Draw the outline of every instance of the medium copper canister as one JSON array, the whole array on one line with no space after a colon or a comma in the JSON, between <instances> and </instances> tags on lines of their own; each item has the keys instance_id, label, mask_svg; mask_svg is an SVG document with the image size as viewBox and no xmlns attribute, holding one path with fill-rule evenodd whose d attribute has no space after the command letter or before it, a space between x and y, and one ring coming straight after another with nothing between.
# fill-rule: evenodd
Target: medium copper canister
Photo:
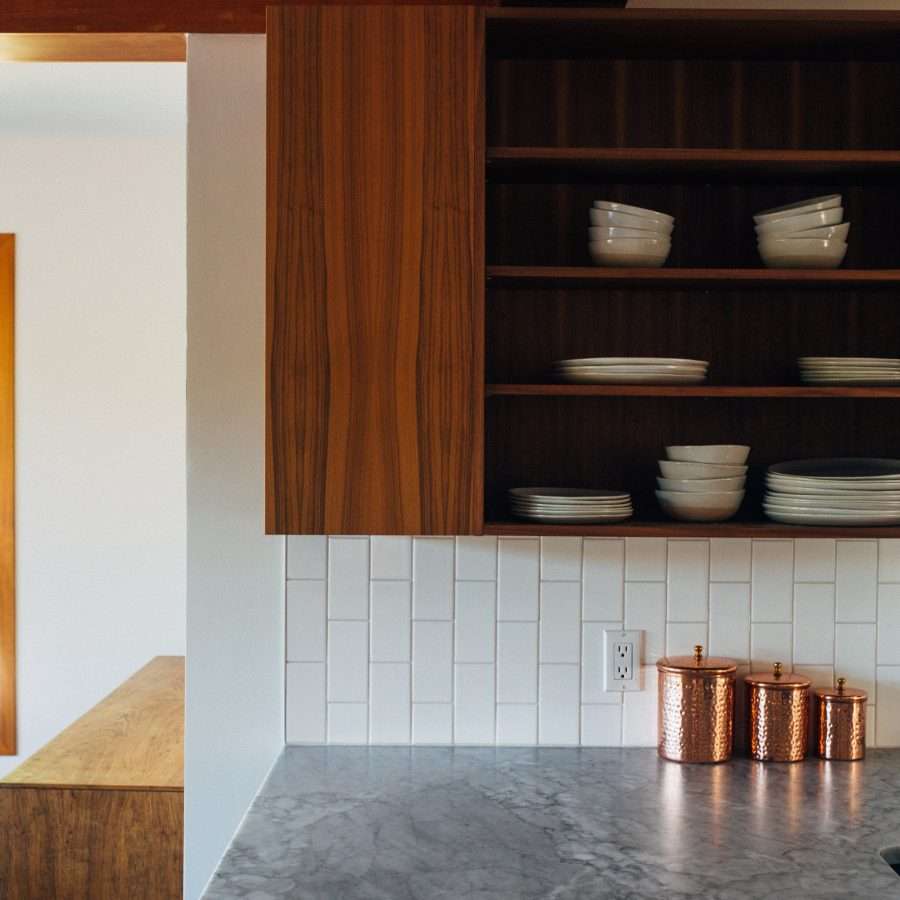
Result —
<instances>
[{"instance_id":1,"label":"medium copper canister","mask_svg":"<svg viewBox=\"0 0 900 900\"><path fill-rule=\"evenodd\" d=\"M733 735L735 660L703 656L703 646L697 645L693 656L664 657L657 662L659 687L658 712L658 751L660 756L669 760L694 763L714 763L728 760L732 752Z\"/></svg>"},{"instance_id":2,"label":"medium copper canister","mask_svg":"<svg viewBox=\"0 0 900 900\"><path fill-rule=\"evenodd\" d=\"M867 694L864 690L846 687L845 678L837 678L837 687L816 689L817 747L819 756L825 759L850 761L863 759L865 755L865 739Z\"/></svg>"},{"instance_id":3,"label":"medium copper canister","mask_svg":"<svg viewBox=\"0 0 900 900\"><path fill-rule=\"evenodd\" d=\"M802 760L806 757L809 728L809 696L810 680L800 675L783 673L781 662L775 662L772 673L757 673L746 676L747 694L749 755L755 759L765 761L793 762Z\"/></svg>"}]
</instances>

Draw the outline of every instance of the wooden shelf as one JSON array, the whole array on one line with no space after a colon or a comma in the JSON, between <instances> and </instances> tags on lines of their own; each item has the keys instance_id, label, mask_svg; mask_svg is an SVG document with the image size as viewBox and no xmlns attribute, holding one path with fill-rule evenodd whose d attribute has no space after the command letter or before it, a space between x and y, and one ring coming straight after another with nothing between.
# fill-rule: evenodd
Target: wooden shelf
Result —
<instances>
[{"instance_id":1,"label":"wooden shelf","mask_svg":"<svg viewBox=\"0 0 900 900\"><path fill-rule=\"evenodd\" d=\"M784 150L659 148L531 147L496 146L487 148L487 160L490 168L559 167L583 169L597 169L614 174L659 172L715 175L730 172L747 174L836 175L856 173L900 172L900 152L875 150Z\"/></svg>"},{"instance_id":2,"label":"wooden shelf","mask_svg":"<svg viewBox=\"0 0 900 900\"><path fill-rule=\"evenodd\" d=\"M900 399L900 387L870 386L815 386L705 385L593 384L544 383L537 384L497 383L485 385L487 396L610 397L775 398L813 399L820 398Z\"/></svg>"},{"instance_id":3,"label":"wooden shelf","mask_svg":"<svg viewBox=\"0 0 900 900\"><path fill-rule=\"evenodd\" d=\"M568 267L494 265L486 267L489 283L586 283L602 285L619 285L630 284L667 286L676 285L705 287L726 286L810 286L862 288L900 283L900 269L828 269L657 268Z\"/></svg>"},{"instance_id":4,"label":"wooden shelf","mask_svg":"<svg viewBox=\"0 0 900 900\"><path fill-rule=\"evenodd\" d=\"M606 525L549 525L519 521L489 521L484 524L483 533L489 535L514 536L566 535L571 536L686 537L794 538L815 537L900 538L900 526L874 527L788 525L766 521L731 521L716 523L693 523L669 521L651 521L631 520L622 523Z\"/></svg>"}]
</instances>

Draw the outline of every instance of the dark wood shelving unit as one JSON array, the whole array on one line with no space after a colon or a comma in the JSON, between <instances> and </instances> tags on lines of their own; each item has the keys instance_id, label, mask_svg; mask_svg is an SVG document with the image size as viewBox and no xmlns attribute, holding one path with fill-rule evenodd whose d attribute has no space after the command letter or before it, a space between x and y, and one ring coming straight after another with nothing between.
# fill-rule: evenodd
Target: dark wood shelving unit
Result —
<instances>
[{"instance_id":1,"label":"dark wood shelving unit","mask_svg":"<svg viewBox=\"0 0 900 900\"><path fill-rule=\"evenodd\" d=\"M486 534L783 537L899 537L900 528L793 526L766 521L761 512L764 470L771 462L817 456L900 456L900 387L797 385L796 358L803 355L897 355L900 332L900 86L900 13L502 8L487 11L486 218L485 530ZM750 443L748 493L738 518L722 524L667 522L654 500L656 462L667 443ZM755 245L752 214L761 209L832 191L842 193L850 234L846 267L833 270L763 269ZM588 208L599 197L665 211L676 217L670 260L660 269L592 267L587 250ZM615 525L541 525L511 518L505 501L508 487L527 484L607 486L631 491L637 518ZM712 385L585 385L545 383L554 359L628 355L708 358Z\"/></svg>"}]
</instances>

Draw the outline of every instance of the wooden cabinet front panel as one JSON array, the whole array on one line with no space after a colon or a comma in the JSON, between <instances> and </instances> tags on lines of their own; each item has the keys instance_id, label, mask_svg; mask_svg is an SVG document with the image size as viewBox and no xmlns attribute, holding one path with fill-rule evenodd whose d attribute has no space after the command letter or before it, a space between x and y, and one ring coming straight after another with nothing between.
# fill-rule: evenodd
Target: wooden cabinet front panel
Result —
<instances>
[{"instance_id":1,"label":"wooden cabinet front panel","mask_svg":"<svg viewBox=\"0 0 900 900\"><path fill-rule=\"evenodd\" d=\"M267 528L268 533L466 534L480 531L482 519L483 439L483 14L472 7L286 7L272 10L268 21Z\"/></svg>"}]
</instances>

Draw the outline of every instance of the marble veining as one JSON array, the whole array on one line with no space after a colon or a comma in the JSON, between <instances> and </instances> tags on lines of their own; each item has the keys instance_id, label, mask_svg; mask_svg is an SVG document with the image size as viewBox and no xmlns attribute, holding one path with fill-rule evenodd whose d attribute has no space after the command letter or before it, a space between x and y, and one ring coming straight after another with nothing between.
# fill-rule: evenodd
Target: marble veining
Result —
<instances>
[{"instance_id":1,"label":"marble veining","mask_svg":"<svg viewBox=\"0 0 900 900\"><path fill-rule=\"evenodd\" d=\"M720 766L687 766L660 760L653 750L287 747L204 896L209 900L521 900L590 898L696 900L900 898L900 880L879 855L881 848L900 844L900 751L871 751L865 762L849 763L764 764L741 759Z\"/></svg>"}]
</instances>

